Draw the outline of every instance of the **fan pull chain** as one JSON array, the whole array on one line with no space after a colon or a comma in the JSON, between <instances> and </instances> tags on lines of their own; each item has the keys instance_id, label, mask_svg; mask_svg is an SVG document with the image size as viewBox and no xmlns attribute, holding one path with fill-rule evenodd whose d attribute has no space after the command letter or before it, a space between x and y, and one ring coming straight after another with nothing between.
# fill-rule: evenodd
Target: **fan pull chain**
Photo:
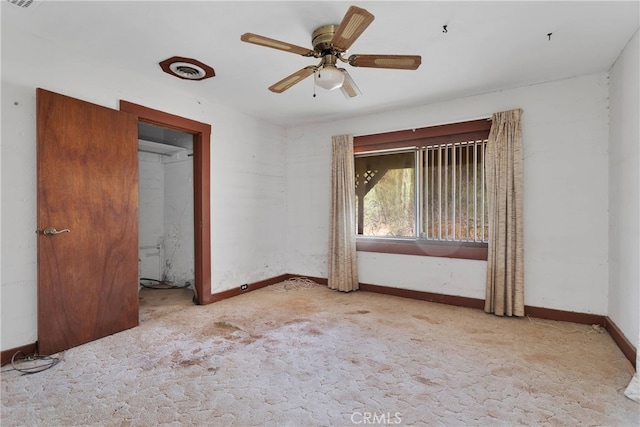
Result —
<instances>
[{"instance_id":1,"label":"fan pull chain","mask_svg":"<svg viewBox=\"0 0 640 427\"><path fill-rule=\"evenodd\" d=\"M317 71L314 71L314 77L313 92L313 96L315 99L316 95L316 84L315 73L318 72L319 74L319 70L315 70Z\"/></svg>"}]
</instances>

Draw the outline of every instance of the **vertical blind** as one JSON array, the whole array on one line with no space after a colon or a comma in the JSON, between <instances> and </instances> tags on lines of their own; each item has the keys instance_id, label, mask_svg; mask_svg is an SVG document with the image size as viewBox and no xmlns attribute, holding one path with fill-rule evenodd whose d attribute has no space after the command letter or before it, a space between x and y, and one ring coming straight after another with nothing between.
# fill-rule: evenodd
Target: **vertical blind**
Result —
<instances>
[{"instance_id":1,"label":"vertical blind","mask_svg":"<svg viewBox=\"0 0 640 427\"><path fill-rule=\"evenodd\" d=\"M422 159L422 190L424 195L421 213L422 222L421 237L430 240L461 241L466 242L486 242L488 238L486 211L486 196L484 174L486 138L424 147L420 152Z\"/></svg>"}]
</instances>

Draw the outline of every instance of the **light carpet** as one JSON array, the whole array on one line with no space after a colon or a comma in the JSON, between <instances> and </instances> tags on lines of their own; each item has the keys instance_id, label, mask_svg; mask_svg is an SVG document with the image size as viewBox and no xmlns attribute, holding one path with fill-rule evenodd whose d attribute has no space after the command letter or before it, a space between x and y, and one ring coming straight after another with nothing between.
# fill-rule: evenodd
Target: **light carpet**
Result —
<instances>
[{"instance_id":1,"label":"light carpet","mask_svg":"<svg viewBox=\"0 0 640 427\"><path fill-rule=\"evenodd\" d=\"M476 310L359 291L346 294L301 281L287 281L206 306L192 306L190 296L178 298L189 291L141 290L141 326L65 351L63 362L44 372L24 376L3 367L1 425L6 426L327 426L380 425L433 426L640 426L640 405L622 395L632 375L626 359L607 333L589 326L524 318L501 318Z\"/></svg>"}]
</instances>

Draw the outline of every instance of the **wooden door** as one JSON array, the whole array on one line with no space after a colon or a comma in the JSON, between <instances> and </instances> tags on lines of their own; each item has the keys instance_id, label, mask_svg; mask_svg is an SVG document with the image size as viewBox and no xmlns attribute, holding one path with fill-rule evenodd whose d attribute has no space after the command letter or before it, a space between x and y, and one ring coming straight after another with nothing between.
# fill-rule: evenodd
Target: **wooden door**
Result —
<instances>
[{"instance_id":1,"label":"wooden door","mask_svg":"<svg viewBox=\"0 0 640 427\"><path fill-rule=\"evenodd\" d=\"M40 354L52 354L138 325L138 197L137 116L97 105L37 88L37 208L38 243L38 350Z\"/></svg>"}]
</instances>

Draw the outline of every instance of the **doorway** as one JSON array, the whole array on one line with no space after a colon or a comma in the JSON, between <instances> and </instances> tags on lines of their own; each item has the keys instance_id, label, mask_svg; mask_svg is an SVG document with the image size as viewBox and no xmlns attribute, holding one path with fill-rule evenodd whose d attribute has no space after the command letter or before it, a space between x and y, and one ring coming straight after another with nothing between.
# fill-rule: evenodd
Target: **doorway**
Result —
<instances>
[{"instance_id":1,"label":"doorway","mask_svg":"<svg viewBox=\"0 0 640 427\"><path fill-rule=\"evenodd\" d=\"M120 110L137 116L138 122L176 131L186 133L192 136L193 152L193 190L194 258L194 281L195 301L201 305L213 302L211 291L211 239L210 216L210 146L211 126L207 124L121 100L120 105Z\"/></svg>"},{"instance_id":2,"label":"doorway","mask_svg":"<svg viewBox=\"0 0 640 427\"><path fill-rule=\"evenodd\" d=\"M139 172L138 189L139 197L138 258L141 293L146 290L182 289L180 296L194 298L193 290L195 279L194 244L193 135L154 125L140 122L138 126L138 168Z\"/></svg>"}]
</instances>

